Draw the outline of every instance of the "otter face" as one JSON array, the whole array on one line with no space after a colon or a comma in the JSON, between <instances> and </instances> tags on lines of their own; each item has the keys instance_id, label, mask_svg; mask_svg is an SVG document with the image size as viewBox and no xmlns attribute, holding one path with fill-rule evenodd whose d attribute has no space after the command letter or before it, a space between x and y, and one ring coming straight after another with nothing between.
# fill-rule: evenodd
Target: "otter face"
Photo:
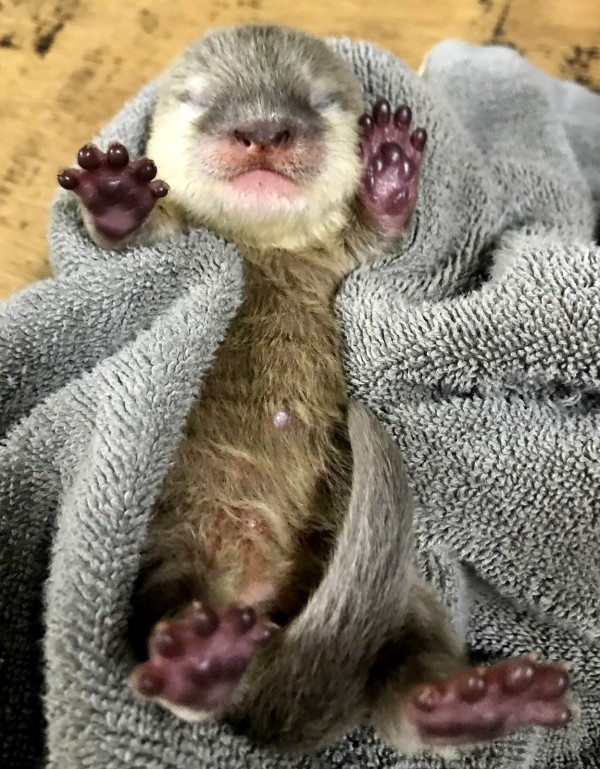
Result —
<instances>
[{"instance_id":1,"label":"otter face","mask_svg":"<svg viewBox=\"0 0 600 769\"><path fill-rule=\"evenodd\" d=\"M343 225L345 207L358 186L360 167L358 152L358 119L363 109L361 87L347 66L322 42L303 33L279 27L243 26L219 29L189 48L175 65L166 80L156 111L148 153L157 163L161 176L168 180L174 199L201 221L228 235L262 246L287 246L314 239Z\"/></svg>"}]
</instances>

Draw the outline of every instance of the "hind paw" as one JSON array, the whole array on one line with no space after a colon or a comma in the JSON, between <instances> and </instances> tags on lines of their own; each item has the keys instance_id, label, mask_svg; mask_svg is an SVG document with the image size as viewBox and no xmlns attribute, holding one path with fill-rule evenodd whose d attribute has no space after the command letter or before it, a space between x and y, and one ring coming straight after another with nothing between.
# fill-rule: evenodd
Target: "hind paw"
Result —
<instances>
[{"instance_id":1,"label":"hind paw","mask_svg":"<svg viewBox=\"0 0 600 769\"><path fill-rule=\"evenodd\" d=\"M384 233L394 236L402 234L414 210L417 198L420 169L427 136L424 129L418 128L411 132L412 112L407 106L401 106L393 112L388 100L380 99L374 106L371 114L365 113L360 119L361 139L360 152L363 163L362 187L359 194L366 211Z\"/></svg>"},{"instance_id":2,"label":"hind paw","mask_svg":"<svg viewBox=\"0 0 600 769\"><path fill-rule=\"evenodd\" d=\"M169 188L165 182L155 179L157 170L153 161L146 157L131 163L128 152L124 145L114 142L105 154L93 144L87 144L79 150L77 158L80 167L63 170L58 176L60 186L76 194L91 217L96 230L109 241L119 242L139 229L154 207L158 199L167 195Z\"/></svg>"},{"instance_id":3,"label":"hind paw","mask_svg":"<svg viewBox=\"0 0 600 769\"><path fill-rule=\"evenodd\" d=\"M489 667L463 669L446 680L419 685L412 690L404 706L404 714L414 726L425 744L455 745L485 741L501 737L516 729L529 726L564 727L571 719L571 710L565 698L569 680L565 664L540 664L529 656L498 663Z\"/></svg>"},{"instance_id":4,"label":"hind paw","mask_svg":"<svg viewBox=\"0 0 600 769\"><path fill-rule=\"evenodd\" d=\"M199 720L228 701L258 649L272 636L273 629L270 624L257 617L253 609L234 606L219 614L209 609L202 609L196 603L188 609L182 619L163 621L156 625L149 638L149 660L135 667L130 680L134 692L144 699L156 701L186 720Z\"/></svg>"}]
</instances>

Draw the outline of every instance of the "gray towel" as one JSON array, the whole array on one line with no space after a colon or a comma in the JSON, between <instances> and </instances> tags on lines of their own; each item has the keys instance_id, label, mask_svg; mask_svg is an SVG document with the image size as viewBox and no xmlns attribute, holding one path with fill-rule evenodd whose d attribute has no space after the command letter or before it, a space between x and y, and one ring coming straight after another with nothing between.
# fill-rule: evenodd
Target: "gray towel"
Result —
<instances>
[{"instance_id":1,"label":"gray towel","mask_svg":"<svg viewBox=\"0 0 600 769\"><path fill-rule=\"evenodd\" d=\"M600 96L541 74L510 49L445 42L431 50L422 80L391 55L362 42L331 40L363 81L368 103L378 95L409 104L430 135L413 235L398 255L349 276L335 303L342 327L349 391L373 409L402 447L417 501L419 562L448 603L475 660L486 661L539 649L545 657L571 660L580 716L566 731L524 731L479 749L461 762L400 756L382 745L368 728L356 728L338 745L315 756L293 758L264 751L215 724L185 725L158 707L136 704L125 682L133 660L126 639L127 606L144 529L194 395L240 301L242 274L237 250L204 230L120 253L99 250L84 233L73 198L60 191L54 204L49 238L55 277L32 286L4 303L0 320L0 489L2 721L0 725L1 767L32 767L42 762L39 699L43 663L49 768L57 769L243 769L300 769L467 766L476 769L600 767L600 249L592 242L600 195ZM128 103L97 140L102 147L116 138L141 155L156 89L153 82Z\"/></svg>"}]
</instances>

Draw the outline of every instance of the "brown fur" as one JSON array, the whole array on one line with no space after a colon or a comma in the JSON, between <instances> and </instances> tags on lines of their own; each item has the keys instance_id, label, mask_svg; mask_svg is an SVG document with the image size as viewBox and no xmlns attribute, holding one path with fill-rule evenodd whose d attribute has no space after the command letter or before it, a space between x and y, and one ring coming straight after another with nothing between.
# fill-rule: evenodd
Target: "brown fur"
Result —
<instances>
[{"instance_id":1,"label":"brown fur","mask_svg":"<svg viewBox=\"0 0 600 769\"><path fill-rule=\"evenodd\" d=\"M366 243L376 244L378 234L353 213L360 174L357 121L363 107L359 86L349 69L318 40L284 29L241 27L214 32L184 53L165 77L153 121L147 149L173 188L134 239L148 242L172 230L207 224L236 243L244 254L246 296L191 411L182 442L166 482L148 535L136 600L146 616L143 628L163 614L176 611L192 597L221 607L236 600L254 604L282 619L296 615L321 578L326 556L340 526L339 500L348 490L351 456L346 433L347 398L332 307L338 284L357 264ZM280 169L292 175L301 191L300 200L255 206L233 198L226 178L230 170L258 167ZM299 128L293 147L244 151L232 139L231 128L264 109L286 121L289 83L297 83L299 95L288 118ZM319 94L340 93L336 107L315 112L302 94L316 86ZM244 89L254 95L223 125L223 109L231 109L231 88ZM276 428L272 415L282 407L292 415L289 427ZM215 56L231 65L216 78L211 63ZM195 170L191 176L187 158L194 158ZM211 111L210 98L222 105Z\"/></svg>"},{"instance_id":2,"label":"brown fur","mask_svg":"<svg viewBox=\"0 0 600 769\"><path fill-rule=\"evenodd\" d=\"M245 257L245 298L194 405L172 470L168 475L149 534L143 562L155 564L144 590L163 584L190 582L190 594L219 607L264 591L265 608L278 613L298 610L309 588L317 583L322 565L321 558L311 558L306 546L306 535L313 534L312 542L333 537L340 523L329 498L334 482L347 483L351 461L343 439L347 399L332 308L333 297L339 281L353 263L333 242L328 249L317 247L301 255L291 252L246 250ZM273 414L284 406L291 415L290 425L279 428L273 424ZM290 576L305 572L299 588L290 590Z\"/></svg>"}]
</instances>

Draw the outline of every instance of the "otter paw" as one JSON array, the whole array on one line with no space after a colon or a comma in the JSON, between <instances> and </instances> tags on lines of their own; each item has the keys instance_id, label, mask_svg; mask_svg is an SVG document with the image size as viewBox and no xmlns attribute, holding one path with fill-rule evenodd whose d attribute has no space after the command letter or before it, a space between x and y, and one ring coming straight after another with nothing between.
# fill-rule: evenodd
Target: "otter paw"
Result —
<instances>
[{"instance_id":1,"label":"otter paw","mask_svg":"<svg viewBox=\"0 0 600 769\"><path fill-rule=\"evenodd\" d=\"M189 608L181 619L162 621L155 626L148 641L149 659L134 668L130 681L133 691L143 699L156 701L186 720L200 720L209 712L223 705L230 697L256 652L273 634L273 626L257 617L253 609L233 606L220 614L195 604Z\"/></svg>"},{"instance_id":2,"label":"otter paw","mask_svg":"<svg viewBox=\"0 0 600 769\"><path fill-rule=\"evenodd\" d=\"M169 188L165 182L155 179L157 170L153 161L146 157L131 163L126 147L116 142L110 145L106 153L91 144L84 145L78 152L77 161L80 167L67 169L58 174L58 184L78 196L91 217L95 228L107 240L117 243L136 231L150 214L158 199L167 195Z\"/></svg>"},{"instance_id":3,"label":"otter paw","mask_svg":"<svg viewBox=\"0 0 600 769\"><path fill-rule=\"evenodd\" d=\"M418 685L412 689L404 705L404 714L414 726L425 744L454 745L487 741L501 737L516 729L529 726L564 727L571 718L571 711L565 697L569 682L566 666L562 663L541 664L528 656L498 663L489 667L468 668L461 670L446 680Z\"/></svg>"},{"instance_id":4,"label":"otter paw","mask_svg":"<svg viewBox=\"0 0 600 769\"><path fill-rule=\"evenodd\" d=\"M363 173L360 198L369 215L386 235L398 236L402 234L415 208L418 190L420 168L427 137L426 131L422 127L410 132L412 114L409 107L401 106L393 112L388 100L380 99L375 103L371 114L365 113L359 120L361 135L360 153L363 163Z\"/></svg>"}]
</instances>

